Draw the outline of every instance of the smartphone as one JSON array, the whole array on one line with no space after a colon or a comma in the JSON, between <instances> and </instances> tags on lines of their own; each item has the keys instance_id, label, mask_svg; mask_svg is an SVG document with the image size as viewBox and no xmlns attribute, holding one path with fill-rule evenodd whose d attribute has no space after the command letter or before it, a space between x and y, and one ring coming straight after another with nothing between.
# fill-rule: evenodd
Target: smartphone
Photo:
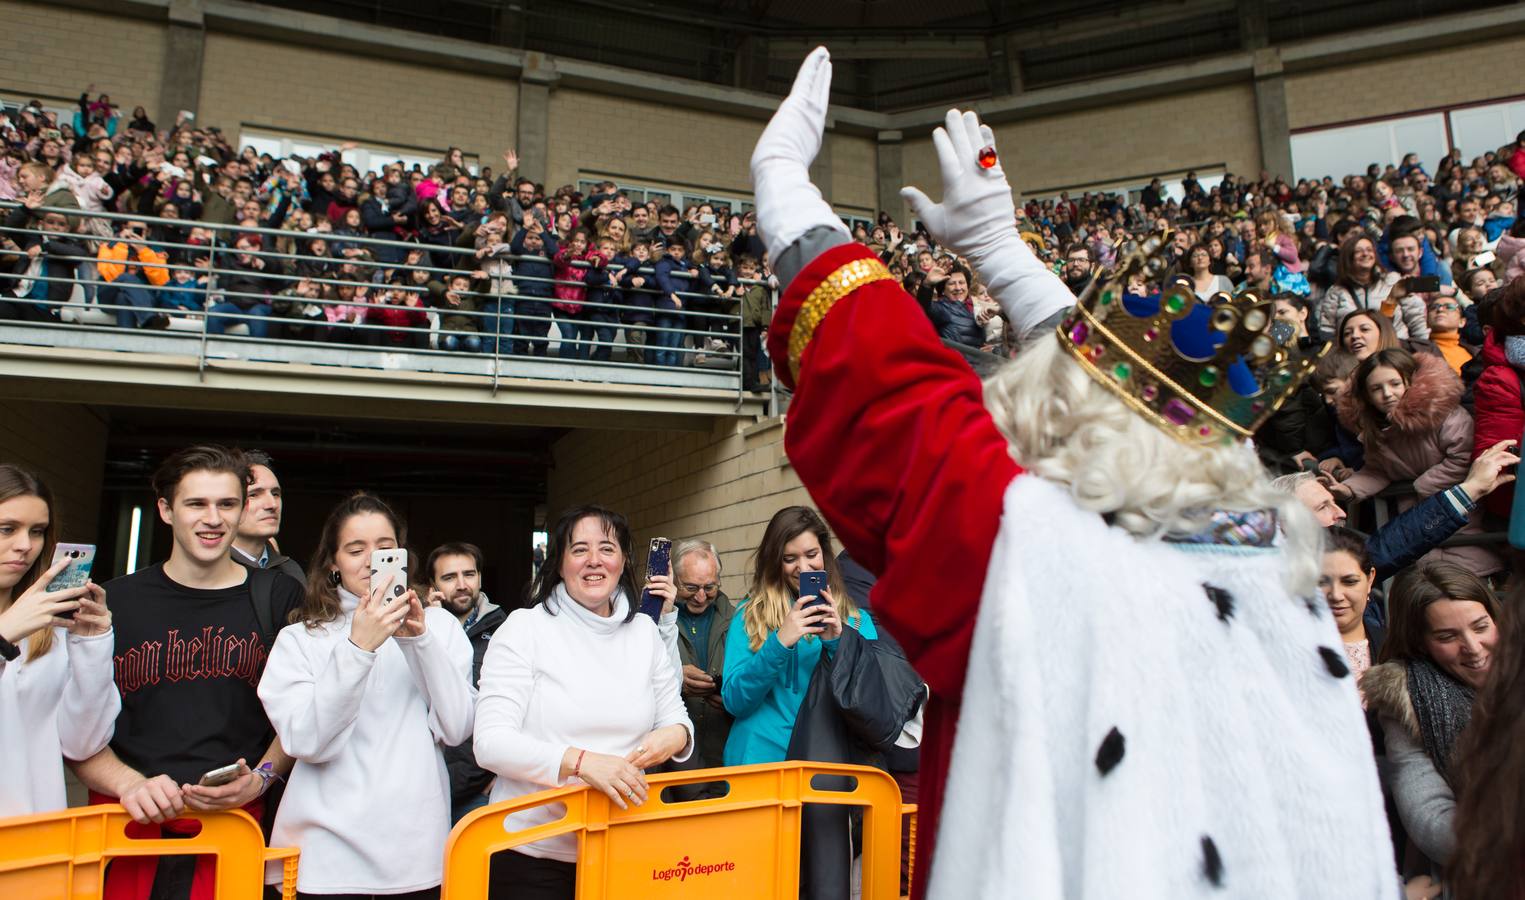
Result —
<instances>
[{"instance_id":1,"label":"smartphone","mask_svg":"<svg viewBox=\"0 0 1525 900\"><path fill-rule=\"evenodd\" d=\"M1412 293L1429 293L1438 291L1440 287L1440 281L1439 276L1414 276L1405 280L1407 290Z\"/></svg>"},{"instance_id":2,"label":"smartphone","mask_svg":"<svg viewBox=\"0 0 1525 900\"><path fill-rule=\"evenodd\" d=\"M801 571L799 578L799 596L812 596L816 598L807 604L806 609L828 603L822 592L827 586L827 573L823 571Z\"/></svg>"},{"instance_id":3,"label":"smartphone","mask_svg":"<svg viewBox=\"0 0 1525 900\"><path fill-rule=\"evenodd\" d=\"M49 569L64 560L68 560L68 564L47 586L46 591L53 592L82 587L87 583L96 553L96 545L63 543L56 546ZM60 615L60 618L73 619L76 609Z\"/></svg>"},{"instance_id":4,"label":"smartphone","mask_svg":"<svg viewBox=\"0 0 1525 900\"><path fill-rule=\"evenodd\" d=\"M207 787L215 787L228 784L242 777L241 765L237 763L207 771L200 779L198 784Z\"/></svg>"},{"instance_id":5,"label":"smartphone","mask_svg":"<svg viewBox=\"0 0 1525 900\"><path fill-rule=\"evenodd\" d=\"M1484 251L1471 259L1470 268L1476 268L1483 267L1491 265L1497 258L1494 251Z\"/></svg>"},{"instance_id":6,"label":"smartphone","mask_svg":"<svg viewBox=\"0 0 1525 900\"><path fill-rule=\"evenodd\" d=\"M401 547L374 550L372 554L370 568L370 583L373 591L390 575L392 579L386 595L381 598L384 604L403 595L409 589L408 570L408 550Z\"/></svg>"},{"instance_id":7,"label":"smartphone","mask_svg":"<svg viewBox=\"0 0 1525 900\"><path fill-rule=\"evenodd\" d=\"M651 539L647 562L647 575L671 575L670 557L672 541L664 536ZM655 621L659 621L662 611L663 601L661 597L653 595L649 590L643 588L639 611L649 616Z\"/></svg>"}]
</instances>

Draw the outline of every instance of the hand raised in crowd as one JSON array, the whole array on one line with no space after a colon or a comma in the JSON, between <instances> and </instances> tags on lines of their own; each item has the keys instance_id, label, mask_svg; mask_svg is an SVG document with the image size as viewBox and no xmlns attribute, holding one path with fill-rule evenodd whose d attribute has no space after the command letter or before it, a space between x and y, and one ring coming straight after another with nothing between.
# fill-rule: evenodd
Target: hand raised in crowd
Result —
<instances>
[{"instance_id":1,"label":"hand raised in crowd","mask_svg":"<svg viewBox=\"0 0 1525 900\"><path fill-rule=\"evenodd\" d=\"M1521 459L1516 441L1507 439L1495 444L1484 451L1474 460L1461 486L1471 500L1478 501L1501 486L1516 481L1516 475L1504 472L1507 467L1517 465Z\"/></svg>"},{"instance_id":2,"label":"hand raised in crowd","mask_svg":"<svg viewBox=\"0 0 1525 900\"><path fill-rule=\"evenodd\" d=\"M0 636L12 644L18 644L30 635L49 627L69 627L72 623L64 615L81 608L81 599L89 594L90 585L53 592L46 591L46 586L68 566L68 560L61 560L45 572L0 615Z\"/></svg>"},{"instance_id":3,"label":"hand raised in crowd","mask_svg":"<svg viewBox=\"0 0 1525 900\"><path fill-rule=\"evenodd\" d=\"M388 575L379 586L373 586L366 596L361 598L351 623L350 641L362 650L373 652L399 630L410 611L410 604L405 602L406 595L386 601L390 594L393 576ZM410 592L415 602L417 595Z\"/></svg>"},{"instance_id":4,"label":"hand raised in crowd","mask_svg":"<svg viewBox=\"0 0 1525 900\"><path fill-rule=\"evenodd\" d=\"M689 732L683 725L675 724L649 731L627 758L634 767L644 770L664 763L683 750L689 740Z\"/></svg>"},{"instance_id":5,"label":"hand raised in crowd","mask_svg":"<svg viewBox=\"0 0 1525 900\"><path fill-rule=\"evenodd\" d=\"M808 608L805 605L816 599L813 595L806 595L798 598L784 620L778 631L778 639L785 648L792 648L803 636L820 634L825 631L824 620L830 607L830 603Z\"/></svg>"},{"instance_id":6,"label":"hand raised in crowd","mask_svg":"<svg viewBox=\"0 0 1525 900\"><path fill-rule=\"evenodd\" d=\"M577 775L581 780L604 793L621 809L628 809L628 801L639 805L645 802L647 795L647 785L644 773L627 759L607 754L579 751L570 747L564 758L563 767L568 770L577 765Z\"/></svg>"},{"instance_id":7,"label":"hand raised in crowd","mask_svg":"<svg viewBox=\"0 0 1525 900\"><path fill-rule=\"evenodd\" d=\"M220 786L205 786L197 784L185 784L180 787L187 808L199 811L214 811L240 808L260 796L264 792L265 779L249 768L245 759L241 758L236 763L239 767L239 776L232 781Z\"/></svg>"},{"instance_id":8,"label":"hand raised in crowd","mask_svg":"<svg viewBox=\"0 0 1525 900\"><path fill-rule=\"evenodd\" d=\"M662 612L666 614L676 608L676 588L671 575L653 575L649 574L644 587L654 596L661 597L663 601Z\"/></svg>"},{"instance_id":9,"label":"hand raised in crowd","mask_svg":"<svg viewBox=\"0 0 1525 900\"><path fill-rule=\"evenodd\" d=\"M120 793L118 801L133 820L139 824L160 823L176 818L186 808L186 801L181 787L165 774L141 779Z\"/></svg>"},{"instance_id":10,"label":"hand raised in crowd","mask_svg":"<svg viewBox=\"0 0 1525 900\"><path fill-rule=\"evenodd\" d=\"M110 631L112 626L112 615L106 604L106 593L104 588L89 581L83 588L88 592L79 598L79 607L67 630L80 637L91 637L103 635Z\"/></svg>"},{"instance_id":11,"label":"hand raised in crowd","mask_svg":"<svg viewBox=\"0 0 1525 900\"><path fill-rule=\"evenodd\" d=\"M426 632L426 621L423 604L415 591L410 590L401 597L392 602L405 605L406 613L396 632L398 637L422 637Z\"/></svg>"},{"instance_id":12,"label":"hand raised in crowd","mask_svg":"<svg viewBox=\"0 0 1525 900\"><path fill-rule=\"evenodd\" d=\"M502 155L508 172L516 171L519 165L519 158L515 150L511 148L505 150Z\"/></svg>"}]
</instances>

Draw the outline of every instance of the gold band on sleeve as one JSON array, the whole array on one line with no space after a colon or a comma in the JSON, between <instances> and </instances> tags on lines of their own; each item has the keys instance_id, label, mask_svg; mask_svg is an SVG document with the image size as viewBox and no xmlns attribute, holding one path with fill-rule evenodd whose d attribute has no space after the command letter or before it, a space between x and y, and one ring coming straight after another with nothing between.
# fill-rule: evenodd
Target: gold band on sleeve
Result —
<instances>
[{"instance_id":1,"label":"gold band on sleeve","mask_svg":"<svg viewBox=\"0 0 1525 900\"><path fill-rule=\"evenodd\" d=\"M864 285L883 280L893 280L894 277L879 259L865 257L851 260L834 271L812 290L801 306L790 332L788 347L790 371L798 380L801 357L819 324L838 301Z\"/></svg>"}]
</instances>

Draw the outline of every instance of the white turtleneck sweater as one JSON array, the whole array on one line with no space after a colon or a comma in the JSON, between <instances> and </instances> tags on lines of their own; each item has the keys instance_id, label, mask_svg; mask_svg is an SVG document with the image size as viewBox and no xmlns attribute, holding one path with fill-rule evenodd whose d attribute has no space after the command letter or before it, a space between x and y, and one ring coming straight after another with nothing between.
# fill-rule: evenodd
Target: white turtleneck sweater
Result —
<instances>
[{"instance_id":1,"label":"white turtleneck sweater","mask_svg":"<svg viewBox=\"0 0 1525 900\"><path fill-rule=\"evenodd\" d=\"M566 784L582 784L581 779L560 780L560 769L567 747L624 757L632 752L650 731L679 723L686 728L690 739L674 760L685 761L693 750L693 727L680 696L680 680L662 636L650 618L640 614L625 622L629 604L622 593L617 595L612 616L604 618L580 606L560 588L545 605L515 611L497 631L488 647L481 672L474 744L478 764L497 775L489 799L494 803ZM576 837L568 834L515 848L526 855L569 862L576 860ZM508 827L517 831L560 817L543 807L508 817Z\"/></svg>"},{"instance_id":2,"label":"white turtleneck sweater","mask_svg":"<svg viewBox=\"0 0 1525 900\"><path fill-rule=\"evenodd\" d=\"M431 888L442 883L444 843L450 827L450 794L442 747L464 743L472 734L474 691L470 684L473 651L458 621L441 607L425 609L426 632L418 637L394 637L369 653L348 640L358 598L341 588L342 617L311 629L301 622L285 627L279 634L257 691L286 753L297 760L277 814L271 845L302 848L297 890L312 894L401 893ZM270 867L266 881L278 882L279 869Z\"/></svg>"},{"instance_id":3,"label":"white turtleneck sweater","mask_svg":"<svg viewBox=\"0 0 1525 900\"><path fill-rule=\"evenodd\" d=\"M66 809L63 758L84 760L104 748L111 738L122 701L113 681L113 631L90 637L78 637L55 627L50 652L35 660L27 660L30 640L20 642L21 655L13 662L0 661L0 761L0 818Z\"/></svg>"}]
</instances>

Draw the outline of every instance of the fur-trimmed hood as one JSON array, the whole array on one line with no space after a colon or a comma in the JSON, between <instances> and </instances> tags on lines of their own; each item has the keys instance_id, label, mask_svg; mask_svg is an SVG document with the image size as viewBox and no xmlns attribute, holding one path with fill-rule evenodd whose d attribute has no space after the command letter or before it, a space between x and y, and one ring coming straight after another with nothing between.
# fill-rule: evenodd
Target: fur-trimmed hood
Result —
<instances>
[{"instance_id":1,"label":"fur-trimmed hood","mask_svg":"<svg viewBox=\"0 0 1525 900\"><path fill-rule=\"evenodd\" d=\"M1388 418L1392 425L1401 432L1418 433L1436 430L1459 407L1464 387L1443 357L1427 353L1416 353L1417 367L1406 392ZM1361 433L1360 413L1361 404L1356 392L1360 388L1352 381L1341 390L1338 401L1338 415L1342 424L1353 432Z\"/></svg>"},{"instance_id":2,"label":"fur-trimmed hood","mask_svg":"<svg viewBox=\"0 0 1525 900\"><path fill-rule=\"evenodd\" d=\"M1368 711L1400 723L1416 740L1420 737L1418 721L1407 684L1407 672L1405 663L1394 661L1371 666L1362 676L1360 686Z\"/></svg>"}]
</instances>

